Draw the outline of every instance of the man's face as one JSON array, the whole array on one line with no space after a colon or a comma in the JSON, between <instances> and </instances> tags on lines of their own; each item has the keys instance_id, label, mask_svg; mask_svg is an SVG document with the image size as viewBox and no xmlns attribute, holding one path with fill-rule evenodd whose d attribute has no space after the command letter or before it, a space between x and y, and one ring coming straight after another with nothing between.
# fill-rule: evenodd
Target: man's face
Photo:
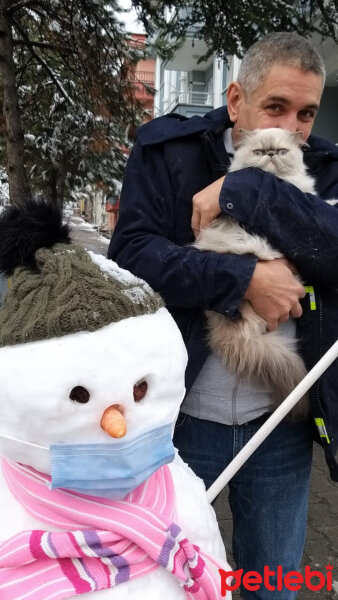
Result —
<instances>
[{"instance_id":1,"label":"man's face","mask_svg":"<svg viewBox=\"0 0 338 600\"><path fill-rule=\"evenodd\" d=\"M301 131L303 135L303 141L307 140L311 132L315 117L318 111L322 90L322 78L313 72L305 72L296 67L274 65L258 89L246 98L239 82L233 82L228 89L228 107L230 119L234 122L233 139L236 142L240 128L251 130L258 128L269 128L273 127L282 128L291 131Z\"/></svg>"}]
</instances>

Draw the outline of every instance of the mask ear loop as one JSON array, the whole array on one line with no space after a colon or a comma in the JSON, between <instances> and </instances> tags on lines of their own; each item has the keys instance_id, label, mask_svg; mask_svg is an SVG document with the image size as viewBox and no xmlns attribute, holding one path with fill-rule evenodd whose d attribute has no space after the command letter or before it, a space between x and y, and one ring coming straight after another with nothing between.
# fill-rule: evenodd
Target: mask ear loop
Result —
<instances>
[{"instance_id":1,"label":"mask ear loop","mask_svg":"<svg viewBox=\"0 0 338 600\"><path fill-rule=\"evenodd\" d=\"M0 437L4 439L6 439L13 442L28 445L37 448L49 451L49 448L45 446L43 446L30 442L23 440L4 434L0 433Z\"/></svg>"}]
</instances>

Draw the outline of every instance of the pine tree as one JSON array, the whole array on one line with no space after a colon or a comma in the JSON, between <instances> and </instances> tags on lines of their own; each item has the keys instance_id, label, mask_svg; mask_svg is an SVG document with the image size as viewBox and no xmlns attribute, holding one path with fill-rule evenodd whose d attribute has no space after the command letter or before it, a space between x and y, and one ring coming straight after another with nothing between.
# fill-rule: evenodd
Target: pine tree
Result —
<instances>
[{"instance_id":1,"label":"pine tree","mask_svg":"<svg viewBox=\"0 0 338 600\"><path fill-rule=\"evenodd\" d=\"M129 43L119 19L116 3L99 0L21 0L16 1L1 0L0 27L0 43L3 38L1 31L7 31L8 49L0 45L0 63L4 85L4 109L6 119L8 170L11 202L19 204L30 194L23 173L25 163L31 189L42 192L56 201L62 201L66 193L85 182L101 182L108 184L122 173L124 161L122 150L126 125L140 121L141 109L133 100L132 85L128 79L128 68L143 55L143 51ZM7 101L6 90L10 86L11 99ZM23 130L25 134L25 152L23 152ZM12 134L13 122L17 126Z\"/></svg>"},{"instance_id":2,"label":"pine tree","mask_svg":"<svg viewBox=\"0 0 338 600\"><path fill-rule=\"evenodd\" d=\"M238 0L234 2L223 0L161 0L131 0L146 30L149 34L158 36L158 41L168 39L175 41L183 40L187 32L205 41L209 49L204 58L208 58L214 52L222 58L235 54L240 57L259 38L272 31L294 31L307 37L312 33L317 33L324 38L329 37L338 43L338 0L254 0Z\"/></svg>"}]
</instances>

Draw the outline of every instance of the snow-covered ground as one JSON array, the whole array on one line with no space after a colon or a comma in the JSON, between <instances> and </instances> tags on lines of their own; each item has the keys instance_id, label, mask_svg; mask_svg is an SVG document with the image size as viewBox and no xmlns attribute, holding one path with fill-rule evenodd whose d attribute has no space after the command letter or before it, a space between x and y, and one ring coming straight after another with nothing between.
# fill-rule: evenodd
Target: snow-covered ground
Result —
<instances>
[{"instance_id":1,"label":"snow-covered ground","mask_svg":"<svg viewBox=\"0 0 338 600\"><path fill-rule=\"evenodd\" d=\"M87 249L99 254L106 256L108 247L110 240L107 238L99 234L97 230L92 224L88 223L80 216L72 216L68 221L71 228L71 237L73 242L83 246Z\"/></svg>"}]
</instances>

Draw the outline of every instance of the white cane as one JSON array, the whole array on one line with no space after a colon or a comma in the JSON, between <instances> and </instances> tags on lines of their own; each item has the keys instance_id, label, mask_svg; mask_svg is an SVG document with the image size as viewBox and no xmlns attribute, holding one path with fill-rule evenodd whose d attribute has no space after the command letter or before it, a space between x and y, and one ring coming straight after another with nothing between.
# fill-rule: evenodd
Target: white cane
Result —
<instances>
[{"instance_id":1,"label":"white cane","mask_svg":"<svg viewBox=\"0 0 338 600\"><path fill-rule=\"evenodd\" d=\"M318 362L275 411L265 422L262 426L225 469L221 475L214 482L207 491L207 498L211 503L237 472L245 462L273 430L323 373L338 356L338 339Z\"/></svg>"}]
</instances>

